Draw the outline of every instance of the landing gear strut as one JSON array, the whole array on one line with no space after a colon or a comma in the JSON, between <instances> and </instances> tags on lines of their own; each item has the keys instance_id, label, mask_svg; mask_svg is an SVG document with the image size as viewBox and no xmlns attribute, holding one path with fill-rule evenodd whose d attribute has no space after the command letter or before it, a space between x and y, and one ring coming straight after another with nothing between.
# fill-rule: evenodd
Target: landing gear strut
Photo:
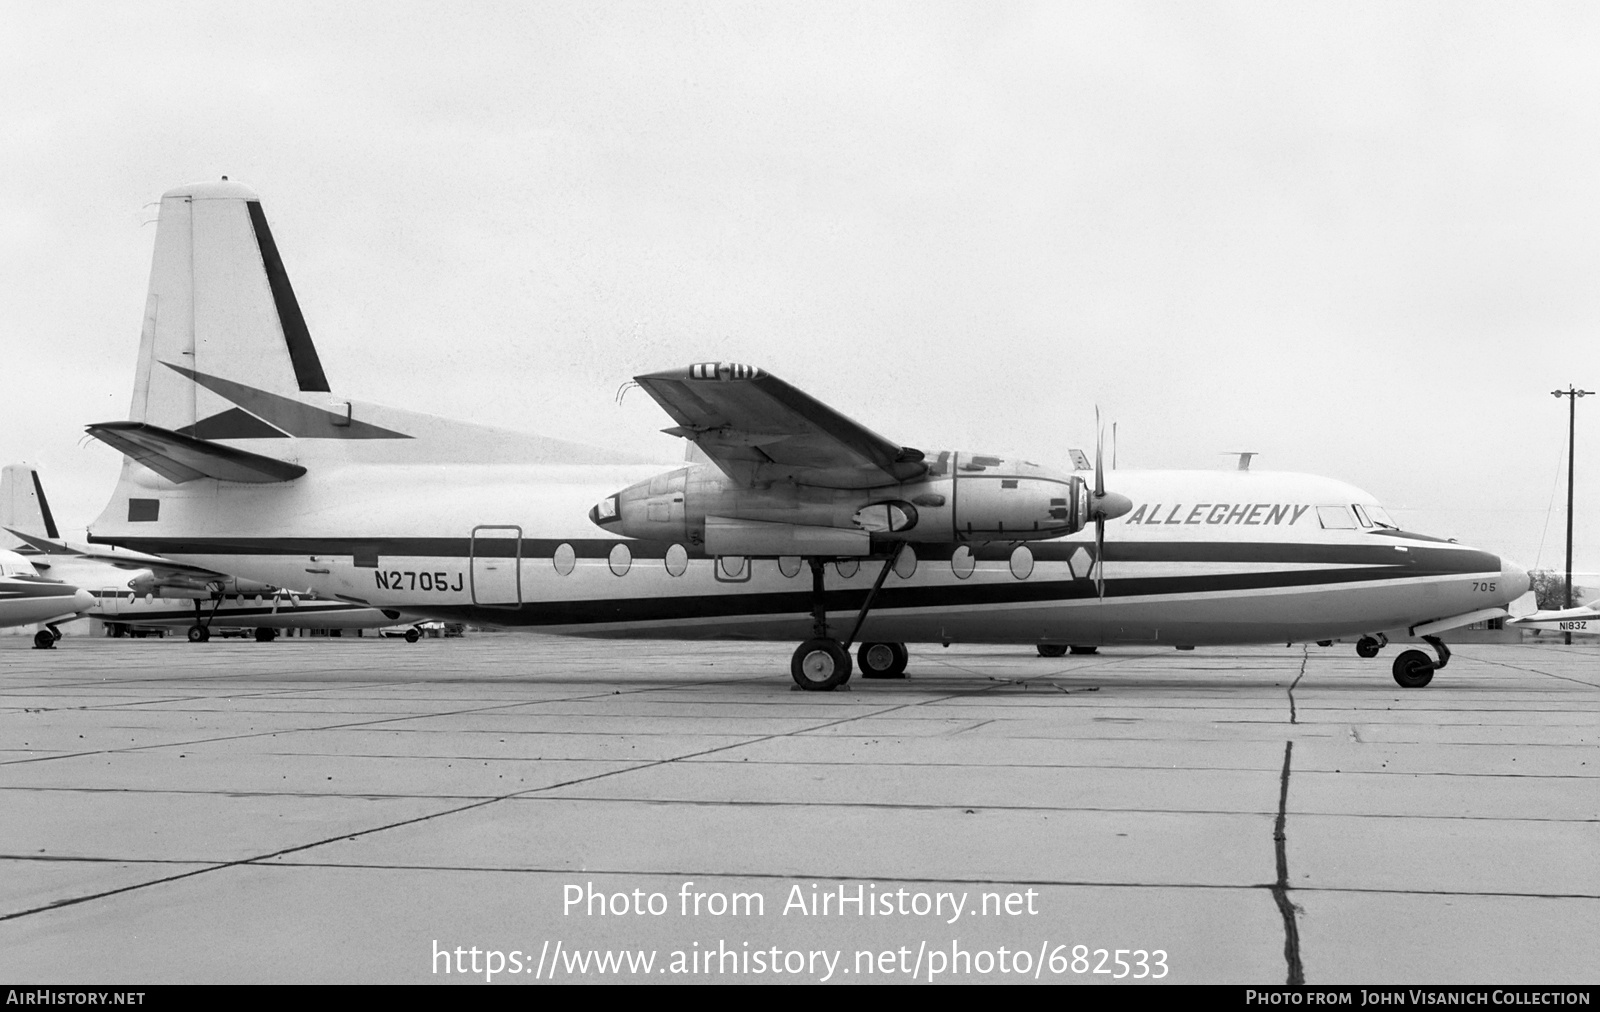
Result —
<instances>
[{"instance_id":1,"label":"landing gear strut","mask_svg":"<svg viewBox=\"0 0 1600 1012\"><path fill-rule=\"evenodd\" d=\"M895 545L862 605L849 636L842 643L830 637L827 624L824 577L825 560L817 557L806 557L812 576L812 601L813 637L799 645L791 660L791 676L800 688L809 691L831 691L849 680L852 670L849 648L860 631L875 598L893 567L900 549L900 545ZM864 678L902 678L909 656L902 643L865 643L858 653Z\"/></svg>"},{"instance_id":2,"label":"landing gear strut","mask_svg":"<svg viewBox=\"0 0 1600 1012\"><path fill-rule=\"evenodd\" d=\"M215 599L210 615L204 615L201 600L195 599L194 603L196 624L190 627L187 632L187 637L190 642L199 643L207 642L210 637L209 626L221 604L221 598L219 594Z\"/></svg>"},{"instance_id":3,"label":"landing gear strut","mask_svg":"<svg viewBox=\"0 0 1600 1012\"><path fill-rule=\"evenodd\" d=\"M1395 681L1401 686L1407 688L1420 688L1429 684L1435 671L1447 665L1451 655L1447 646L1437 636L1424 636L1423 638L1438 654L1439 659L1435 662L1420 650L1405 650L1395 658L1392 670Z\"/></svg>"}]
</instances>

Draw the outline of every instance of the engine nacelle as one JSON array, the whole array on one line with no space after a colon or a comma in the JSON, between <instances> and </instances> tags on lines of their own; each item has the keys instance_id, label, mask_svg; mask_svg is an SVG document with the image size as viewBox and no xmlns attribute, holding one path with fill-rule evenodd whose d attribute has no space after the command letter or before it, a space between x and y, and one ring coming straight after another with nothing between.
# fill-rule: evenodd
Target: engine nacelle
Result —
<instances>
[{"instance_id":1,"label":"engine nacelle","mask_svg":"<svg viewBox=\"0 0 1600 1012\"><path fill-rule=\"evenodd\" d=\"M917 481L869 489L837 489L781 483L756 488L739 485L712 465L698 464L667 472L618 492L590 510L590 519L603 528L631 538L703 545L713 554L764 556L805 554L834 555L869 555L872 537L919 542L1030 540L1058 537L1082 529L1087 517L1087 498L1081 477L1055 473L1030 463L987 456L944 452L929 462L929 472Z\"/></svg>"}]
</instances>

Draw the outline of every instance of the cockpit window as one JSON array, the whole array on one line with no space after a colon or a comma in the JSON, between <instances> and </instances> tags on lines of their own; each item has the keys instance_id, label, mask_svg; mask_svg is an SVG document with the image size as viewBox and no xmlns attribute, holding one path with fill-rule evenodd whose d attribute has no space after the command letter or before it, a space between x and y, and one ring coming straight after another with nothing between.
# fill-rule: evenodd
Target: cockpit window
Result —
<instances>
[{"instance_id":1,"label":"cockpit window","mask_svg":"<svg viewBox=\"0 0 1600 1012\"><path fill-rule=\"evenodd\" d=\"M1317 512L1319 521L1324 529L1355 529L1355 524L1350 515L1349 511L1342 505L1335 506L1317 506Z\"/></svg>"},{"instance_id":2,"label":"cockpit window","mask_svg":"<svg viewBox=\"0 0 1600 1012\"><path fill-rule=\"evenodd\" d=\"M1400 529L1383 507L1375 504L1370 504L1365 507L1367 513L1377 526L1396 530Z\"/></svg>"},{"instance_id":3,"label":"cockpit window","mask_svg":"<svg viewBox=\"0 0 1600 1012\"><path fill-rule=\"evenodd\" d=\"M1364 528L1369 528L1375 526L1359 504L1352 504L1351 508L1359 525Z\"/></svg>"}]
</instances>

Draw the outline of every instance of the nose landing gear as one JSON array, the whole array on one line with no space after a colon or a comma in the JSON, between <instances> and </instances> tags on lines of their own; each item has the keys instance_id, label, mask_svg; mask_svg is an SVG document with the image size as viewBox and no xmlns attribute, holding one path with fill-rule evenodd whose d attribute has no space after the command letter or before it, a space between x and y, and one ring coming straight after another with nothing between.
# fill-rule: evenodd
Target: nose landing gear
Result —
<instances>
[{"instance_id":1,"label":"nose landing gear","mask_svg":"<svg viewBox=\"0 0 1600 1012\"><path fill-rule=\"evenodd\" d=\"M1434 648L1440 658L1435 662L1423 652L1418 650L1405 650L1395 658L1392 671L1395 682L1405 688L1420 688L1429 684L1435 671L1447 665L1451 655L1447 646L1437 636L1423 636L1424 641Z\"/></svg>"},{"instance_id":2,"label":"nose landing gear","mask_svg":"<svg viewBox=\"0 0 1600 1012\"><path fill-rule=\"evenodd\" d=\"M1374 658L1387 643L1387 638L1383 633L1375 635L1362 636L1357 642L1355 648L1357 656L1367 659Z\"/></svg>"}]
</instances>

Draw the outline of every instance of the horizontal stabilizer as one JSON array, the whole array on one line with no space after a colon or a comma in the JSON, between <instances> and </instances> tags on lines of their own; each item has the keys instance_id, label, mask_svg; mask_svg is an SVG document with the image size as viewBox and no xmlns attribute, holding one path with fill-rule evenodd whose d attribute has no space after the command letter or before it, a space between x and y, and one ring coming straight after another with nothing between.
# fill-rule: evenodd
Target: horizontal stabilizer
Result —
<instances>
[{"instance_id":1,"label":"horizontal stabilizer","mask_svg":"<svg viewBox=\"0 0 1600 1012\"><path fill-rule=\"evenodd\" d=\"M143 422L117 421L87 426L88 433L172 482L180 484L204 477L227 481L264 484L289 481L306 474L305 467L181 434Z\"/></svg>"}]
</instances>

